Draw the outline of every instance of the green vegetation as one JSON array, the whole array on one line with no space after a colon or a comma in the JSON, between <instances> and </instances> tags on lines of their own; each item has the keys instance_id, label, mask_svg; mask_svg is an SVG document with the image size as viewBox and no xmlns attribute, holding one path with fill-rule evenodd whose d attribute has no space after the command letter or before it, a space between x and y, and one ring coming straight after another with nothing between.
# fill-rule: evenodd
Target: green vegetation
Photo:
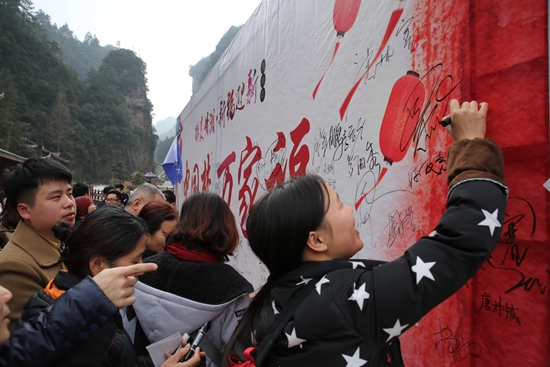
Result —
<instances>
[{"instance_id":1,"label":"green vegetation","mask_svg":"<svg viewBox=\"0 0 550 367\"><path fill-rule=\"evenodd\" d=\"M215 51L208 56L202 58L198 63L189 67L189 75L193 78L192 93L195 94L195 93L208 74L225 51L241 28L242 26L237 27L233 25L222 37L216 46Z\"/></svg>"},{"instance_id":2,"label":"green vegetation","mask_svg":"<svg viewBox=\"0 0 550 367\"><path fill-rule=\"evenodd\" d=\"M175 136L171 136L173 137L168 137L158 142L155 152L155 161L161 164L163 163L166 156L174 139Z\"/></svg>"},{"instance_id":3,"label":"green vegetation","mask_svg":"<svg viewBox=\"0 0 550 367\"><path fill-rule=\"evenodd\" d=\"M145 174L141 171L136 171L138 172L133 173L131 177L131 184L137 186L147 181L145 179L143 176Z\"/></svg>"},{"instance_id":4,"label":"green vegetation","mask_svg":"<svg viewBox=\"0 0 550 367\"><path fill-rule=\"evenodd\" d=\"M2 0L0 4L0 95L4 95L0 102L0 148L29 158L34 153L22 140L27 138L52 151L60 152L62 158L70 160L68 166L75 176L75 180L93 182L106 182L114 177L115 172L111 168L116 167L117 174L123 172L152 171L154 166L153 155L158 138L152 126L152 105L147 96L146 64L132 51L113 47L101 47L97 38L87 34L83 43L78 41L66 24L58 29L43 12L34 13L31 0Z\"/></svg>"},{"instance_id":5,"label":"green vegetation","mask_svg":"<svg viewBox=\"0 0 550 367\"><path fill-rule=\"evenodd\" d=\"M116 179L116 181L121 182L123 182L128 179L132 176L125 170L123 161L117 161L114 165L110 167L110 171L112 175L112 177Z\"/></svg>"},{"instance_id":6,"label":"green vegetation","mask_svg":"<svg viewBox=\"0 0 550 367\"><path fill-rule=\"evenodd\" d=\"M71 66L78 74L80 80L84 80L91 69L99 69L105 56L111 51L117 48L111 45L101 47L96 36L92 36L90 32L86 34L83 41L79 41L66 24L58 28L57 24L51 24L51 17L39 9L35 16L36 22L40 25L39 34L44 36L49 40L55 42L62 51L62 59L65 64Z\"/></svg>"}]
</instances>

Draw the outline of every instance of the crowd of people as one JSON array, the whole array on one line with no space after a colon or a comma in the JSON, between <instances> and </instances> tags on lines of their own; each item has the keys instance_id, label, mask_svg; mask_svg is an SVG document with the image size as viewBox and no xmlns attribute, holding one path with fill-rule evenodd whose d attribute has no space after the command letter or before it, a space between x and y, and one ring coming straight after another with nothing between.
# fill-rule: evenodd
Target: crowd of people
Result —
<instances>
[{"instance_id":1,"label":"crowd of people","mask_svg":"<svg viewBox=\"0 0 550 367\"><path fill-rule=\"evenodd\" d=\"M433 308L457 291L479 268L497 244L506 207L507 192L502 154L495 142L485 138L487 103L450 101L452 123L445 127L455 142L448 150L447 171L448 186L447 208L434 230L409 247L402 257L390 262L352 259L363 247L352 210L320 176L308 174L290 179L259 198L252 206L246 223L249 246L270 271L267 282L254 297L252 285L227 262L240 244L238 225L230 208L220 196L211 192L195 192L176 206L176 196L145 182L126 196L122 187L105 187L104 201L96 204L89 196L89 188L83 183L72 184L71 171L57 162L40 158L28 159L4 177L0 223L7 236L0 257L0 366L154 366L146 347L178 332L199 339L206 332L189 360L183 361L191 346L183 339L179 350L166 351L163 367L204 365L209 367L281 365L292 366L403 366L398 337Z\"/></svg>"}]
</instances>

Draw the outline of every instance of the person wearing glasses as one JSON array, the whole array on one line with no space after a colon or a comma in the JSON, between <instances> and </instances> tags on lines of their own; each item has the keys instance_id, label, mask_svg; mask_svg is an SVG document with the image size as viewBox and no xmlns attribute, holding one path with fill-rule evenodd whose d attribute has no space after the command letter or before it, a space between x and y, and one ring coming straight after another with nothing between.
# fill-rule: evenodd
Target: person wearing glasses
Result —
<instances>
[{"instance_id":1,"label":"person wearing glasses","mask_svg":"<svg viewBox=\"0 0 550 367\"><path fill-rule=\"evenodd\" d=\"M110 205L114 206L123 207L122 202L122 196L120 192L116 189L111 189L113 190L108 191L105 200L106 205Z\"/></svg>"}]
</instances>

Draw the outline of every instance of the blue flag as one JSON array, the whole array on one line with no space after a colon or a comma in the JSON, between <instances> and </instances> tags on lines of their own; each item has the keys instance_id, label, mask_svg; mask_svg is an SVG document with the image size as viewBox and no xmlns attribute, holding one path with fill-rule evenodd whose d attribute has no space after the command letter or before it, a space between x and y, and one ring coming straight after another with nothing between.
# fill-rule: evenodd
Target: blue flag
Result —
<instances>
[{"instance_id":1,"label":"blue flag","mask_svg":"<svg viewBox=\"0 0 550 367\"><path fill-rule=\"evenodd\" d=\"M162 165L163 168L166 174L174 186L175 185L183 180L183 176L182 161L178 142L177 135L173 141Z\"/></svg>"}]
</instances>

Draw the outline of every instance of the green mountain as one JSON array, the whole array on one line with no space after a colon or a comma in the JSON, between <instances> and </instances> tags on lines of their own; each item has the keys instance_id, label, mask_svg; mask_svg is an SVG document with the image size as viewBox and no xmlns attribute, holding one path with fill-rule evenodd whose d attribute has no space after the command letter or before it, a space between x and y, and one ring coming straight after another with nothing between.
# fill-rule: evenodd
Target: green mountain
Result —
<instances>
[{"instance_id":1,"label":"green mountain","mask_svg":"<svg viewBox=\"0 0 550 367\"><path fill-rule=\"evenodd\" d=\"M195 93L208 74L225 51L234 38L242 27L243 26L232 26L222 37L216 46L215 51L200 60L197 64L190 66L189 73L193 80L192 85L192 93L195 94Z\"/></svg>"},{"instance_id":2,"label":"green mountain","mask_svg":"<svg viewBox=\"0 0 550 367\"><path fill-rule=\"evenodd\" d=\"M92 36L88 31L81 43L66 24L58 28L57 24L52 24L50 16L40 10L35 15L37 23L41 26L42 33L47 39L56 43L62 52L62 59L65 64L70 66L78 73L80 80L85 80L88 72L92 69L98 70L101 65L103 60L109 52L117 48L111 45L103 46L99 46L99 41L95 35Z\"/></svg>"},{"instance_id":3,"label":"green mountain","mask_svg":"<svg viewBox=\"0 0 550 367\"><path fill-rule=\"evenodd\" d=\"M132 50L113 48L97 63L103 51L98 48L99 41L92 37L82 42L70 37L70 30L67 25L57 29L49 23L49 17L42 13L33 13L31 0L2 0L0 4L0 96L0 148L28 157L38 153L24 142L26 138L51 151L59 152L78 181L107 182L112 178L111 168L121 161L128 172L142 171L147 172L154 168L154 150L158 139L152 126L152 105L147 96L146 65ZM95 52L96 57L86 61L75 61L82 57L87 58ZM70 55L71 65L65 65L65 52ZM86 70L84 78L77 70L76 66ZM56 38L64 41L59 43Z\"/></svg>"}]
</instances>

